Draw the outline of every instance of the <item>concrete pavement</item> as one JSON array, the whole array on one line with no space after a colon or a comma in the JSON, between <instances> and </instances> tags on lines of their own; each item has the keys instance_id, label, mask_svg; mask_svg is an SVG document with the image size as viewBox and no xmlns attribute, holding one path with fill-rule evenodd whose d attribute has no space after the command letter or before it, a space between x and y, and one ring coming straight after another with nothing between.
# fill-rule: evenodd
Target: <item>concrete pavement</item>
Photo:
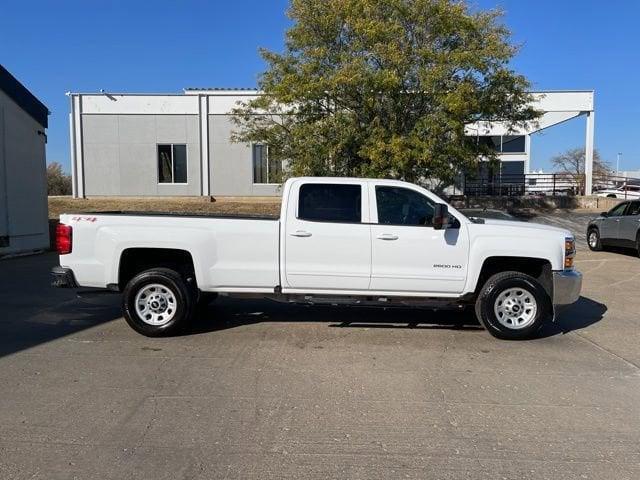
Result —
<instances>
[{"instance_id":1,"label":"concrete pavement","mask_svg":"<svg viewBox=\"0 0 640 480\"><path fill-rule=\"evenodd\" d=\"M640 260L631 254L586 251L581 248L576 265L585 273L583 297L537 340L521 342L498 341L482 330L469 314L445 312L285 306L269 302L223 300L210 306L187 334L176 338L148 339L133 332L120 317L118 295L77 300L72 291L49 289L48 269L57 261L53 254L0 261L0 478L5 479L226 479L311 478L640 479L640 299L637 294Z\"/></svg>"}]
</instances>

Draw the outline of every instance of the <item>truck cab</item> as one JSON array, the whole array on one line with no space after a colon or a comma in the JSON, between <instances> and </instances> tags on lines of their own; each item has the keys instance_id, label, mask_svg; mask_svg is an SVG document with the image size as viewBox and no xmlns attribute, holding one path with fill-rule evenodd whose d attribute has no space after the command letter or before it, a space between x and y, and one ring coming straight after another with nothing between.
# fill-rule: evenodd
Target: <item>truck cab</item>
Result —
<instances>
[{"instance_id":1,"label":"truck cab","mask_svg":"<svg viewBox=\"0 0 640 480\"><path fill-rule=\"evenodd\" d=\"M302 178L290 181L285 187L282 206L281 273L283 291L293 293L310 290L354 294L368 292L422 296L435 294L454 295L464 292L467 275L469 250L468 219L451 207L445 220L434 215L438 206L442 212L442 200L417 186L402 182L349 179L326 179Z\"/></svg>"}]
</instances>

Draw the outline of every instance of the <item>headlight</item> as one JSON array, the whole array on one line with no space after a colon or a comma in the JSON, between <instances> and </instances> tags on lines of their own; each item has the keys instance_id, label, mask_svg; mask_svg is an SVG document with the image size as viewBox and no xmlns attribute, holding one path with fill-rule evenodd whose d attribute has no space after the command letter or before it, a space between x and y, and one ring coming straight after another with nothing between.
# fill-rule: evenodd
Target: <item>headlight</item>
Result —
<instances>
[{"instance_id":1,"label":"headlight","mask_svg":"<svg viewBox=\"0 0 640 480\"><path fill-rule=\"evenodd\" d=\"M565 237L565 248L564 265L565 269L569 269L573 268L575 253L576 255L575 243L575 239L571 237Z\"/></svg>"}]
</instances>

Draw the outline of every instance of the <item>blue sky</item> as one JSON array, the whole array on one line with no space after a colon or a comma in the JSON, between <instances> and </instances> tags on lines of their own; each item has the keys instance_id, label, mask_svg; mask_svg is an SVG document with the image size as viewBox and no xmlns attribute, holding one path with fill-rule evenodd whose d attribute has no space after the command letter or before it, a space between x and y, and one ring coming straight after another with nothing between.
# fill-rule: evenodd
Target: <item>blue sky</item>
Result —
<instances>
[{"instance_id":1,"label":"blue sky","mask_svg":"<svg viewBox=\"0 0 640 480\"><path fill-rule=\"evenodd\" d=\"M280 51L284 33L289 22L285 15L287 0L215 1L70 1L4 1L0 18L0 62L51 109L47 161L59 161L68 169L69 164L67 91L162 92L178 92L189 86L255 86L257 75L265 67L256 50L261 46ZM536 90L593 89L596 93L596 145L603 157L614 165L617 151L623 153L621 170L640 169L640 37L637 24L640 17L640 3L633 0L604 2L600 0L476 0L471 5L482 9L500 7L505 11L504 20L521 49L513 64L515 69L527 76ZM533 138L532 168L549 168L549 158L568 148L584 145L584 119L580 118L546 131Z\"/></svg>"}]
</instances>

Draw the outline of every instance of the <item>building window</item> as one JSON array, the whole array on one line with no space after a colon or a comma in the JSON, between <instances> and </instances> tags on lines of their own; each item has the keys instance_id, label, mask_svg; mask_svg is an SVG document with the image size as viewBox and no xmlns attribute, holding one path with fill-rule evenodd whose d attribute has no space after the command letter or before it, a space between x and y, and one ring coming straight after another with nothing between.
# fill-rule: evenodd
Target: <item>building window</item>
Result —
<instances>
[{"instance_id":1,"label":"building window","mask_svg":"<svg viewBox=\"0 0 640 480\"><path fill-rule=\"evenodd\" d=\"M301 186L299 193L298 218L304 220L340 223L361 223L361 208L362 190L360 185L307 183Z\"/></svg>"},{"instance_id":2,"label":"building window","mask_svg":"<svg viewBox=\"0 0 640 480\"><path fill-rule=\"evenodd\" d=\"M485 145L499 153L526 153L526 143L524 135L514 135L512 136L506 135L504 136L478 136L478 141L481 145Z\"/></svg>"},{"instance_id":3,"label":"building window","mask_svg":"<svg viewBox=\"0 0 640 480\"><path fill-rule=\"evenodd\" d=\"M525 153L525 136L502 136L502 153Z\"/></svg>"},{"instance_id":4,"label":"building window","mask_svg":"<svg viewBox=\"0 0 640 480\"><path fill-rule=\"evenodd\" d=\"M277 184L282 183L282 162L274 159L270 159L268 152L269 150L267 145L259 144L253 144L252 149L253 175L253 183L260 184Z\"/></svg>"},{"instance_id":5,"label":"building window","mask_svg":"<svg viewBox=\"0 0 640 480\"><path fill-rule=\"evenodd\" d=\"M478 143L486 146L492 150L499 152L501 151L501 136L478 136Z\"/></svg>"},{"instance_id":6,"label":"building window","mask_svg":"<svg viewBox=\"0 0 640 480\"><path fill-rule=\"evenodd\" d=\"M158 179L159 183L167 184L176 183L187 183L187 160L186 145L182 144L160 144L158 147Z\"/></svg>"}]
</instances>

